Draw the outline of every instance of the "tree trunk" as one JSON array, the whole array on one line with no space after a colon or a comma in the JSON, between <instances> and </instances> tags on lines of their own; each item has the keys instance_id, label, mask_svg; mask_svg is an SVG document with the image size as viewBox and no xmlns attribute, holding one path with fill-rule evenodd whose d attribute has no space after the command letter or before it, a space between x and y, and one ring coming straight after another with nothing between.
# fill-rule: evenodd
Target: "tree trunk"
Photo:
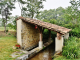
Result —
<instances>
[{"instance_id":1,"label":"tree trunk","mask_svg":"<svg viewBox=\"0 0 80 60\"><path fill-rule=\"evenodd\" d=\"M5 34L6 32L6 25L4 20L3 19L4 29Z\"/></svg>"},{"instance_id":2,"label":"tree trunk","mask_svg":"<svg viewBox=\"0 0 80 60\"><path fill-rule=\"evenodd\" d=\"M32 17L31 17L32 19L34 14L32 10Z\"/></svg>"},{"instance_id":3,"label":"tree trunk","mask_svg":"<svg viewBox=\"0 0 80 60\"><path fill-rule=\"evenodd\" d=\"M6 34L6 24L4 22L5 32Z\"/></svg>"},{"instance_id":4,"label":"tree trunk","mask_svg":"<svg viewBox=\"0 0 80 60\"><path fill-rule=\"evenodd\" d=\"M31 18L35 17L34 16L34 10L32 6L32 17Z\"/></svg>"}]
</instances>

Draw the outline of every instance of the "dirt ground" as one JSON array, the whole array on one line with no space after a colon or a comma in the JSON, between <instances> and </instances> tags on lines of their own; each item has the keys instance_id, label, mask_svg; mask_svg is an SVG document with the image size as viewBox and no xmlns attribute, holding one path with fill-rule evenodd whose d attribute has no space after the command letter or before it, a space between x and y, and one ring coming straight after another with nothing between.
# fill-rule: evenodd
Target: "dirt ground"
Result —
<instances>
[{"instance_id":1,"label":"dirt ground","mask_svg":"<svg viewBox=\"0 0 80 60\"><path fill-rule=\"evenodd\" d=\"M6 34L4 31L0 31L0 36L16 36L16 31L8 31Z\"/></svg>"}]
</instances>

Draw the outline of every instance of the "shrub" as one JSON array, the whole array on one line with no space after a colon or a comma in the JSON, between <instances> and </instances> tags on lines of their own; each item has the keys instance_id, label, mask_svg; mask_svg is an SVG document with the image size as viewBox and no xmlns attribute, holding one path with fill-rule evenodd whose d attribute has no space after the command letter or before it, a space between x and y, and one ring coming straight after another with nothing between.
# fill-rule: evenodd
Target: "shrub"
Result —
<instances>
[{"instance_id":1,"label":"shrub","mask_svg":"<svg viewBox=\"0 0 80 60\"><path fill-rule=\"evenodd\" d=\"M48 39L49 33L48 29L44 29L43 35L43 39Z\"/></svg>"},{"instance_id":2,"label":"shrub","mask_svg":"<svg viewBox=\"0 0 80 60\"><path fill-rule=\"evenodd\" d=\"M63 47L63 50L62 55L66 57L68 59L79 58L79 50L80 50L78 45L79 41L79 39L75 37L73 37L71 36L67 41L66 39L64 44L66 45Z\"/></svg>"},{"instance_id":3,"label":"shrub","mask_svg":"<svg viewBox=\"0 0 80 60\"><path fill-rule=\"evenodd\" d=\"M7 33L9 31L7 30L6 30ZM3 31L5 32L5 30Z\"/></svg>"},{"instance_id":4,"label":"shrub","mask_svg":"<svg viewBox=\"0 0 80 60\"><path fill-rule=\"evenodd\" d=\"M10 33L7 35L12 35Z\"/></svg>"},{"instance_id":5,"label":"shrub","mask_svg":"<svg viewBox=\"0 0 80 60\"><path fill-rule=\"evenodd\" d=\"M45 29L43 33L43 39L48 39L49 37L49 30L47 29ZM51 38L54 39L55 39L56 35L56 32L51 31Z\"/></svg>"},{"instance_id":6,"label":"shrub","mask_svg":"<svg viewBox=\"0 0 80 60\"><path fill-rule=\"evenodd\" d=\"M80 37L80 28L76 27L78 28L71 29L73 30L70 32L70 35L78 37Z\"/></svg>"}]
</instances>

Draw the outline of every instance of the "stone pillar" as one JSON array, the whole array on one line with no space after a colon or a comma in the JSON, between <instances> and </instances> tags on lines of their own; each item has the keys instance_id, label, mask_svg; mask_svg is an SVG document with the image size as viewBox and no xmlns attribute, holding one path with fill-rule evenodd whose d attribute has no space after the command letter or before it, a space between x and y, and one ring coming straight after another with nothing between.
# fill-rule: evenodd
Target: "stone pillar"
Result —
<instances>
[{"instance_id":1,"label":"stone pillar","mask_svg":"<svg viewBox=\"0 0 80 60\"><path fill-rule=\"evenodd\" d=\"M21 30L22 20L20 19L18 20L17 21L17 43L21 45L22 46L21 34Z\"/></svg>"},{"instance_id":2,"label":"stone pillar","mask_svg":"<svg viewBox=\"0 0 80 60\"><path fill-rule=\"evenodd\" d=\"M68 39L69 37L69 33L67 33L64 35L64 39Z\"/></svg>"},{"instance_id":3,"label":"stone pillar","mask_svg":"<svg viewBox=\"0 0 80 60\"><path fill-rule=\"evenodd\" d=\"M39 48L43 48L43 44L42 37L42 33L40 33L40 39L39 44Z\"/></svg>"},{"instance_id":4,"label":"stone pillar","mask_svg":"<svg viewBox=\"0 0 80 60\"><path fill-rule=\"evenodd\" d=\"M37 28L39 29L40 35L39 33L40 39L39 44L39 48L42 49L43 47L42 35L42 27Z\"/></svg>"},{"instance_id":5,"label":"stone pillar","mask_svg":"<svg viewBox=\"0 0 80 60\"><path fill-rule=\"evenodd\" d=\"M43 48L43 41L39 41L39 47L40 49Z\"/></svg>"},{"instance_id":6,"label":"stone pillar","mask_svg":"<svg viewBox=\"0 0 80 60\"><path fill-rule=\"evenodd\" d=\"M63 43L63 38L61 34L57 33L57 37L55 39L55 51L58 52L58 51L61 52L62 51Z\"/></svg>"}]
</instances>

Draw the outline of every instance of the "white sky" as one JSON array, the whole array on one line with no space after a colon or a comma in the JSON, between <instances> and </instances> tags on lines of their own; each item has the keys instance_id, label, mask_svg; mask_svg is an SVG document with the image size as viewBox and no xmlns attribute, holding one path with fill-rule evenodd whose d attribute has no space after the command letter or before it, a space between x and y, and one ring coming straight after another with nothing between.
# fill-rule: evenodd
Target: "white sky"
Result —
<instances>
[{"instance_id":1,"label":"white sky","mask_svg":"<svg viewBox=\"0 0 80 60\"><path fill-rule=\"evenodd\" d=\"M71 5L69 2L71 1L69 0L46 0L46 2L43 2L44 8L40 10L44 10L55 9L61 6L61 7L65 8ZM15 4L16 7L17 8L12 11L12 16L19 15L20 17L21 14L20 9L18 3Z\"/></svg>"}]
</instances>

